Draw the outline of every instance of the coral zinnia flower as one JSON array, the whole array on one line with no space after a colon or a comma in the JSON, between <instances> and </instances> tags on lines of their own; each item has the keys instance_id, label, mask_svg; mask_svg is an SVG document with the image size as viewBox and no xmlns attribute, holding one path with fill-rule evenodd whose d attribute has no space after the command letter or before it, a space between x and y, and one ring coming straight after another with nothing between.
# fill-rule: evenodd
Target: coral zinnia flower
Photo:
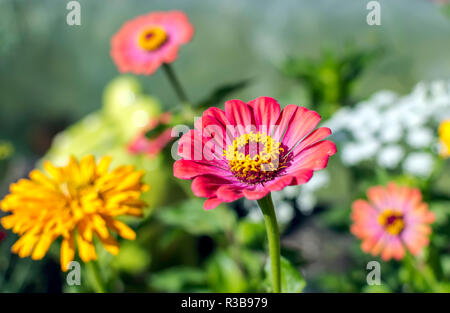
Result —
<instances>
[{"instance_id":1,"label":"coral zinnia flower","mask_svg":"<svg viewBox=\"0 0 450 313\"><path fill-rule=\"evenodd\" d=\"M63 167L55 167L48 161L43 164L48 176L39 170L33 170L30 174L30 179L22 179L10 186L10 193L0 203L1 210L12 213L2 218L1 223L6 229L10 229L21 237L13 246L12 251L22 257L30 256L35 260L42 259L51 245L59 236L63 237L60 254L62 271L66 271L68 264L74 259L76 238L80 258L86 263L97 258L92 236L96 234L100 241L109 252L115 255L119 250L118 243L108 229L118 233L121 237L132 240L136 238L134 231L122 222L115 218L120 215L140 216L145 203L139 199L141 192L147 189L146 185L142 184L143 171L134 171L133 166L121 166L112 171L107 171L111 161L110 157L103 157L96 166L94 156L85 156L79 163L72 156L67 166Z\"/></svg>"},{"instance_id":2,"label":"coral zinnia flower","mask_svg":"<svg viewBox=\"0 0 450 313\"><path fill-rule=\"evenodd\" d=\"M157 119L152 119L149 124L145 131L139 134L136 139L133 140L128 147L129 152L134 154L143 153L151 157L155 156L160 153L163 148L173 140L172 134L172 128L168 127L168 123L169 124L172 117L170 113L164 113ZM156 135L151 137L147 137L148 132L156 132Z\"/></svg>"},{"instance_id":3,"label":"coral zinnia flower","mask_svg":"<svg viewBox=\"0 0 450 313\"><path fill-rule=\"evenodd\" d=\"M405 254L405 245L413 255L418 254L429 242L427 237L431 232L431 227L427 224L431 224L435 218L433 213L428 210L428 205L422 202L422 196L419 190L415 188L400 187L393 183L389 183L387 187L378 186L368 189L367 193L370 203L364 200L356 200L353 204L353 209L351 217L354 222L351 228L352 233L362 240L361 248L365 252L373 255L377 255L381 254L382 259L387 261L392 258L402 259Z\"/></svg>"},{"instance_id":4,"label":"coral zinnia flower","mask_svg":"<svg viewBox=\"0 0 450 313\"><path fill-rule=\"evenodd\" d=\"M441 149L440 153L442 157L446 158L450 157L450 120L445 120L447 121L442 122L439 128L439 135L440 139Z\"/></svg>"},{"instance_id":5,"label":"coral zinnia flower","mask_svg":"<svg viewBox=\"0 0 450 313\"><path fill-rule=\"evenodd\" d=\"M177 11L171 11L167 12L153 12L138 17L125 23L119 31L114 36L111 41L111 55L120 72L132 72L136 74L143 74L150 75L155 72L158 67L164 63L171 63L177 58L179 47L191 40L194 30L187 17L183 12Z\"/></svg>"},{"instance_id":6,"label":"coral zinnia flower","mask_svg":"<svg viewBox=\"0 0 450 313\"><path fill-rule=\"evenodd\" d=\"M225 103L225 111L215 108L208 108L195 124L195 129L183 135L179 142L179 155L183 158L174 163L174 176L183 179L193 179L192 190L196 196L208 198L204 205L204 209L211 209L223 202L232 202L244 196L251 200L261 199L271 191L280 190L287 186L303 184L309 181L315 171L325 168L329 159L336 151L335 143L322 140L331 134L330 128L322 127L314 130L320 120L320 116L315 112L296 105L288 105L280 113L280 106L274 98L261 97L247 103L234 99Z\"/></svg>"}]
</instances>

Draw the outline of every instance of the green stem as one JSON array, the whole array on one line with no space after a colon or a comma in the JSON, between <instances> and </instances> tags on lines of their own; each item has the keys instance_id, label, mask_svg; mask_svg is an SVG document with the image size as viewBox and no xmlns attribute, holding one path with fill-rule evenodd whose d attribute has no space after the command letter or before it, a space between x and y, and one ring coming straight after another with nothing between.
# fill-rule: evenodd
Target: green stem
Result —
<instances>
[{"instance_id":1,"label":"green stem","mask_svg":"<svg viewBox=\"0 0 450 313\"><path fill-rule=\"evenodd\" d=\"M94 260L87 263L86 262L87 267L92 274L92 276L94 280L94 288L95 292L100 293L105 293L106 289L105 284L101 275L99 267L97 261Z\"/></svg>"},{"instance_id":2,"label":"green stem","mask_svg":"<svg viewBox=\"0 0 450 313\"><path fill-rule=\"evenodd\" d=\"M271 262L271 270L272 276L273 290L276 294L281 292L281 267L280 244L280 238L275 210L271 196L270 192L267 196L257 201L260 208L261 208L265 222L268 239L270 260Z\"/></svg>"},{"instance_id":3,"label":"green stem","mask_svg":"<svg viewBox=\"0 0 450 313\"><path fill-rule=\"evenodd\" d=\"M164 62L163 67L163 68L168 78L178 97L181 102L184 106L186 106L190 107L190 103L187 96L182 87L171 65Z\"/></svg>"}]
</instances>

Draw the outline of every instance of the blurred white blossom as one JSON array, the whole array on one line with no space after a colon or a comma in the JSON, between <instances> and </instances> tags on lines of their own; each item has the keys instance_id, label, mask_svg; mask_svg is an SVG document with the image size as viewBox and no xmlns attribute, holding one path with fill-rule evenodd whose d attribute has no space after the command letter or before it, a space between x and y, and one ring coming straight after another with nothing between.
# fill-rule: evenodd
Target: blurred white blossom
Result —
<instances>
[{"instance_id":1,"label":"blurred white blossom","mask_svg":"<svg viewBox=\"0 0 450 313\"><path fill-rule=\"evenodd\" d=\"M391 145L383 148L379 153L377 159L377 164L382 167L384 168L393 169L391 168L396 168L403 157L404 156L404 152L402 147L398 145Z\"/></svg>"},{"instance_id":2,"label":"blurred white blossom","mask_svg":"<svg viewBox=\"0 0 450 313\"><path fill-rule=\"evenodd\" d=\"M406 141L408 145L414 148L423 148L430 147L432 144L434 135L431 129L423 127L419 128L413 129L407 134L406 139Z\"/></svg>"},{"instance_id":3,"label":"blurred white blossom","mask_svg":"<svg viewBox=\"0 0 450 313\"><path fill-rule=\"evenodd\" d=\"M415 169L411 163L405 165L404 162L412 162L409 158L404 159L406 153L410 152L414 158L415 153L435 153L437 142L437 129L440 122L450 116L450 81L436 81L430 83L422 82L416 85L410 94L400 96L390 91L382 91L378 92L368 99L359 103L353 108L342 108L325 124L333 130L334 139L339 145L340 156L343 163L349 166L356 166L364 161L373 161L383 168L390 169ZM423 161L424 166L421 171L415 171L421 177L426 177L430 172L425 165L435 162L432 154Z\"/></svg>"},{"instance_id":4,"label":"blurred white blossom","mask_svg":"<svg viewBox=\"0 0 450 313\"><path fill-rule=\"evenodd\" d=\"M425 178L429 176L433 170L433 166L434 162L433 157L430 153L423 152L419 152L415 153L410 153L403 164L403 169L408 173L416 176Z\"/></svg>"}]
</instances>

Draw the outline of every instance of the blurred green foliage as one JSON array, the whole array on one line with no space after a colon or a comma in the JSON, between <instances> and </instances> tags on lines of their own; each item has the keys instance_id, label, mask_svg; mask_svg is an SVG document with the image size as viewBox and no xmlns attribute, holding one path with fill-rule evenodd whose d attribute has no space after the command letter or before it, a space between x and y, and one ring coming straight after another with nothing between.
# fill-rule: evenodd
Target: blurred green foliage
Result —
<instances>
[{"instance_id":1,"label":"blurred green foliage","mask_svg":"<svg viewBox=\"0 0 450 313\"><path fill-rule=\"evenodd\" d=\"M364 50L351 46L347 46L341 54L333 50L327 50L320 54L319 59L301 58L296 58L292 57L283 63L281 69L282 73L289 77L293 78L303 85L307 91L309 98L310 107L315 110L325 119L330 118L334 112L343 106L351 106L357 102L352 93L356 82L364 72L381 54L381 48L368 50Z\"/></svg>"}]
</instances>

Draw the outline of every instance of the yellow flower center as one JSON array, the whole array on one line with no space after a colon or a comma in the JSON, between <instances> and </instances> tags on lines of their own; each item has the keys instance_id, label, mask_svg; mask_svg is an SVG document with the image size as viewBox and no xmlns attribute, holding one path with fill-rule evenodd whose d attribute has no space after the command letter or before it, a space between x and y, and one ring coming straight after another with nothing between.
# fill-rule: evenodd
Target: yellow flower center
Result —
<instances>
[{"instance_id":1,"label":"yellow flower center","mask_svg":"<svg viewBox=\"0 0 450 313\"><path fill-rule=\"evenodd\" d=\"M164 29L158 26L153 26L155 27L148 28L143 31L140 35L138 39L138 45L144 50L149 51L153 51L159 48L166 42L168 38L167 34Z\"/></svg>"},{"instance_id":2,"label":"yellow flower center","mask_svg":"<svg viewBox=\"0 0 450 313\"><path fill-rule=\"evenodd\" d=\"M235 176L243 182L251 184L262 183L273 179L280 170L286 167L287 155L287 150L278 142L267 135L259 132L255 133L251 132L248 134L244 134L234 139L232 144L227 147L224 151L224 155L228 161L230 169Z\"/></svg>"},{"instance_id":3,"label":"yellow flower center","mask_svg":"<svg viewBox=\"0 0 450 313\"><path fill-rule=\"evenodd\" d=\"M381 213L378 217L378 222L384 227L387 232L393 235L397 235L403 230L405 225L404 222L403 215L401 212L391 209L387 209Z\"/></svg>"},{"instance_id":4,"label":"yellow flower center","mask_svg":"<svg viewBox=\"0 0 450 313\"><path fill-rule=\"evenodd\" d=\"M446 158L450 157L450 120L445 120L447 121L442 122L439 128L439 134L441 146L441 153L440 151L441 156Z\"/></svg>"}]
</instances>

